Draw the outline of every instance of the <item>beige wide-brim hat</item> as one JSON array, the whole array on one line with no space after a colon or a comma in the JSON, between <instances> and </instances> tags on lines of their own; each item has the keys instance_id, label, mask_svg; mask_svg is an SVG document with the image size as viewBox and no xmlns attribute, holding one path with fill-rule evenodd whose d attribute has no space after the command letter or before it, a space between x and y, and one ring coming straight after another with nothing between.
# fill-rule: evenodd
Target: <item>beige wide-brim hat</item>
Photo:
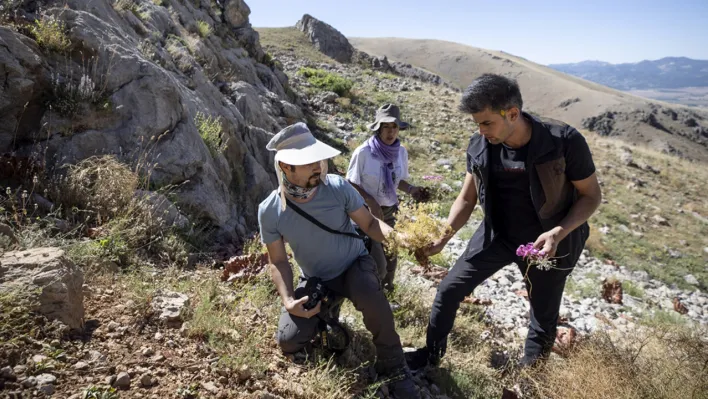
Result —
<instances>
[{"instance_id":1,"label":"beige wide-brim hat","mask_svg":"<svg viewBox=\"0 0 708 399\"><path fill-rule=\"evenodd\" d=\"M310 163L320 162L321 173L320 179L326 186L327 182L328 165L327 160L340 154L340 151L318 140L314 137L305 123L299 122L285 128L275 135L266 146L269 151L276 151L274 159L274 167L278 178L281 203L281 208L284 212L286 206L285 193L283 181L283 172L279 166L279 162L294 166L312 164Z\"/></svg>"},{"instance_id":2,"label":"beige wide-brim hat","mask_svg":"<svg viewBox=\"0 0 708 399\"><path fill-rule=\"evenodd\" d=\"M304 165L332 158L340 154L340 151L316 139L312 134L305 123L299 122L285 128L278 133L271 139L266 148L272 151L276 151L275 160L290 165Z\"/></svg>"}]
</instances>

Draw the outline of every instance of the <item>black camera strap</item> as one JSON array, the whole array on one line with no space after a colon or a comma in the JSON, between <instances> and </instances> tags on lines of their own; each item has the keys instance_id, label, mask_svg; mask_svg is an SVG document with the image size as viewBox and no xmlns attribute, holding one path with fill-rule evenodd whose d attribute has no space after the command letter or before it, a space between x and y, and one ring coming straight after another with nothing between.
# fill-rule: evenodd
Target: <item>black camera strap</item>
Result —
<instances>
[{"instance_id":1,"label":"black camera strap","mask_svg":"<svg viewBox=\"0 0 708 399\"><path fill-rule=\"evenodd\" d=\"M286 204L290 207L297 213L322 229L330 233L344 235L355 238L365 240L365 236L353 233L342 232L332 229L321 223L293 203L293 202L286 198Z\"/></svg>"}]
</instances>

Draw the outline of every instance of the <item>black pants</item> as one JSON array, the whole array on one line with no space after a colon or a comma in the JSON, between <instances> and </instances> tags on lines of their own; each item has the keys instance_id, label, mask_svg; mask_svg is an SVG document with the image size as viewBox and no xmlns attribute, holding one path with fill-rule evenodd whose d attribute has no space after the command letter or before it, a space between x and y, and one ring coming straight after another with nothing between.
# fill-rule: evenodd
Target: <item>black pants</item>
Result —
<instances>
[{"instance_id":1,"label":"black pants","mask_svg":"<svg viewBox=\"0 0 708 399\"><path fill-rule=\"evenodd\" d=\"M452 329L459 305L464 298L472 293L474 289L486 279L505 266L514 262L518 264L522 274L526 274L527 263L515 254L516 248L509 243L502 240L495 240L491 245L466 261L463 254L439 286L430 317L427 335L427 344L429 348L444 340ZM531 307L530 313L531 321L525 345L525 356L532 358L548 355L555 340L558 316L566 278L572 270L562 270L552 269L548 271L540 271L534 266L530 266L525 280Z\"/></svg>"}]
</instances>

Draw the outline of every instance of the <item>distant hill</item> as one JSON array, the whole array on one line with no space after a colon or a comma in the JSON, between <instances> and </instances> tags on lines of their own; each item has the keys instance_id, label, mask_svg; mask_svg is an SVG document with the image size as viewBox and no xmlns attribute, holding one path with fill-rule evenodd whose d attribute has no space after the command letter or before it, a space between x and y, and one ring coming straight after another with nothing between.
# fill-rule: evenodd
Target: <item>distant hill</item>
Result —
<instances>
[{"instance_id":1,"label":"distant hill","mask_svg":"<svg viewBox=\"0 0 708 399\"><path fill-rule=\"evenodd\" d=\"M595 131L602 135L618 137L631 144L643 144L662 152L680 155L693 159L708 160L708 111L700 108L690 108L644 98L562 72L501 51L489 50L446 41L396 38L356 38L350 37L349 41L358 49L373 55L386 56L391 60L405 62L425 69L462 88L466 87L475 78L484 73L499 73L515 78L520 84L526 110L545 116L562 120L577 127Z\"/></svg>"},{"instance_id":2,"label":"distant hill","mask_svg":"<svg viewBox=\"0 0 708 399\"><path fill-rule=\"evenodd\" d=\"M674 89L692 87L708 87L708 60L697 60L684 57L668 57L651 61L647 60L636 63L628 63L614 64L598 61L585 61L577 63L555 64L548 65L550 68L594 82L621 90Z\"/></svg>"}]
</instances>

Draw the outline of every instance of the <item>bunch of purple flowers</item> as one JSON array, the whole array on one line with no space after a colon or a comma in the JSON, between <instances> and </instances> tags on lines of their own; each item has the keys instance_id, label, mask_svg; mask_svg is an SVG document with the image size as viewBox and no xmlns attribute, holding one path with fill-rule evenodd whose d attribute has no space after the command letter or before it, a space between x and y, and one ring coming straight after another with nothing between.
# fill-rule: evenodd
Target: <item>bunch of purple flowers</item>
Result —
<instances>
[{"instance_id":1,"label":"bunch of purple flowers","mask_svg":"<svg viewBox=\"0 0 708 399\"><path fill-rule=\"evenodd\" d=\"M423 176L423 180L432 181L441 181L443 180L443 176L435 175L425 175L427 176Z\"/></svg>"},{"instance_id":2,"label":"bunch of purple flowers","mask_svg":"<svg viewBox=\"0 0 708 399\"><path fill-rule=\"evenodd\" d=\"M519 256L523 258L527 261L529 265L535 265L538 269L546 271L554 267L554 260L549 258L547 253L545 251L535 248L534 243L528 243L528 244L519 246L516 251L517 256Z\"/></svg>"}]
</instances>

